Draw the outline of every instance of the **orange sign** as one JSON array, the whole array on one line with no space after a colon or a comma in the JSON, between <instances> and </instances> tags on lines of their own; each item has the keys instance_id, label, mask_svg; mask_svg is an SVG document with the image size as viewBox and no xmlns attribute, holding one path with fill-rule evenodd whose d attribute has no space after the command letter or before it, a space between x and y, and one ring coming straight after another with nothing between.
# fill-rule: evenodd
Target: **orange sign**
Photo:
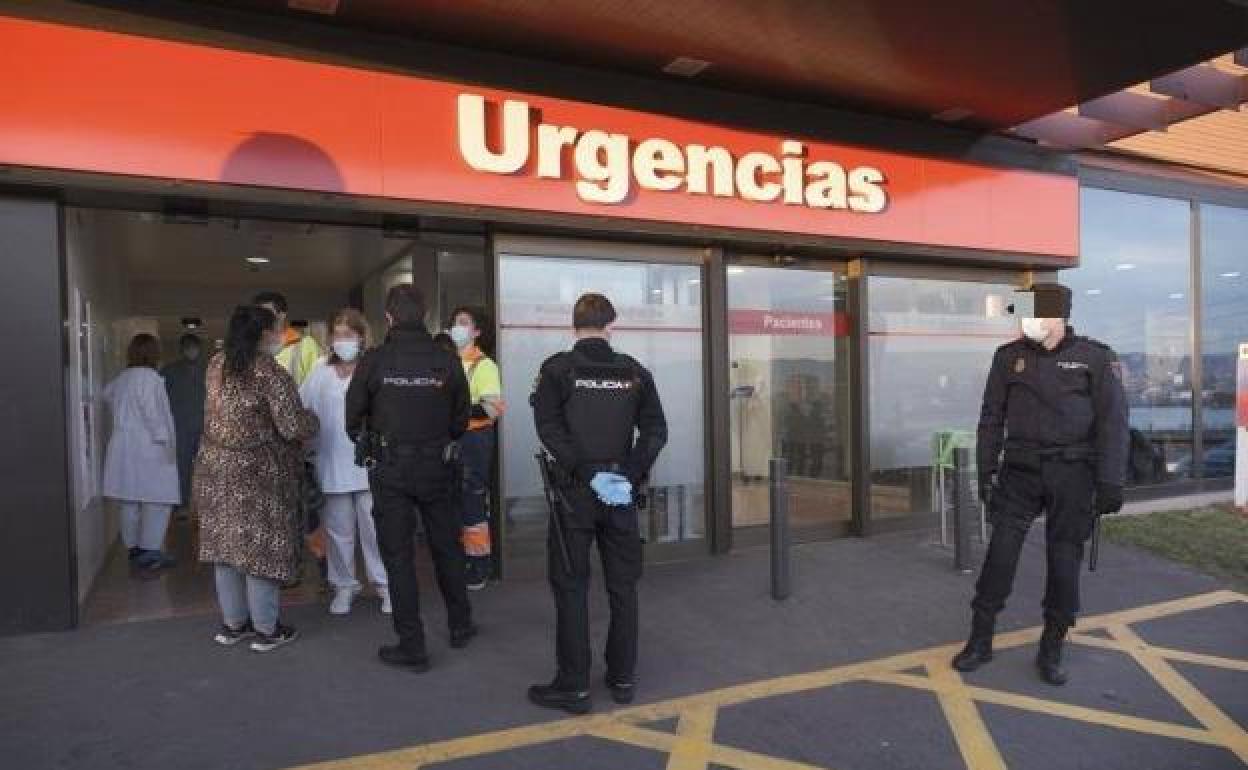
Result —
<instances>
[{"instance_id":1,"label":"orange sign","mask_svg":"<svg viewBox=\"0 0 1248 770\"><path fill-rule=\"evenodd\" d=\"M0 163L212 182L303 189L423 201L1048 255L1077 256L1078 186L1073 177L952 162L745 131L641 112L365 70L9 18L0 18L0 57L9 76L0 95Z\"/></svg>"}]
</instances>

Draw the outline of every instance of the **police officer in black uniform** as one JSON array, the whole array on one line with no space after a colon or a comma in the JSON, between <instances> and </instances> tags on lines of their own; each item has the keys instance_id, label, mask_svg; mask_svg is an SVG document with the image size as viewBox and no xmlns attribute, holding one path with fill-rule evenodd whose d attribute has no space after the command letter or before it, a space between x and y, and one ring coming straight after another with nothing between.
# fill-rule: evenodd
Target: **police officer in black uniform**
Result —
<instances>
[{"instance_id":1,"label":"police officer in black uniform","mask_svg":"<svg viewBox=\"0 0 1248 770\"><path fill-rule=\"evenodd\" d=\"M615 352L608 343L609 331L617 312L605 296L587 293L578 299L572 316L578 340L572 350L554 355L542 364L532 401L538 438L554 460L555 508L548 536L548 575L556 607L556 674L551 684L531 686L528 698L538 705L578 713L588 713L591 659L588 600L591 543L597 541L610 610L605 682L617 704L633 701L638 638L638 605L636 584L642 573L643 558L635 495L667 440L667 424L651 373L630 356Z\"/></svg>"},{"instance_id":2,"label":"police officer in black uniform","mask_svg":"<svg viewBox=\"0 0 1248 770\"><path fill-rule=\"evenodd\" d=\"M1035 516L1046 513L1047 582L1043 602L1045 624L1035 664L1043 681L1063 685L1068 677L1061 665L1061 645L1079 610L1079 577L1085 544L1099 515L1116 512L1122 507L1128 443L1127 407L1117 358L1109 346L1076 334L1066 321L1070 317L1071 291L1057 284L1045 283L1033 286L1035 310L1030 318L1022 318L1022 337L997 349L986 385L978 431L977 457L981 500L987 501L993 532L972 603L971 638L952 663L957 670L969 672L991 660L995 618L1010 594L1024 538Z\"/></svg>"},{"instance_id":3,"label":"police officer in black uniform","mask_svg":"<svg viewBox=\"0 0 1248 770\"><path fill-rule=\"evenodd\" d=\"M369 474L379 548L386 569L393 608L392 621L400 642L379 648L379 656L384 662L418 671L428 670L429 665L414 565L414 536L419 512L433 558L437 580L447 611L451 647L464 648L476 633L465 584L459 518L452 504L451 483L455 441L466 431L470 410L469 389L458 357L436 348L424 325L425 305L421 292L408 283L391 288L386 299L386 316L391 328L383 345L363 355L347 391L345 411L346 431L358 445L366 441L371 468Z\"/></svg>"}]
</instances>

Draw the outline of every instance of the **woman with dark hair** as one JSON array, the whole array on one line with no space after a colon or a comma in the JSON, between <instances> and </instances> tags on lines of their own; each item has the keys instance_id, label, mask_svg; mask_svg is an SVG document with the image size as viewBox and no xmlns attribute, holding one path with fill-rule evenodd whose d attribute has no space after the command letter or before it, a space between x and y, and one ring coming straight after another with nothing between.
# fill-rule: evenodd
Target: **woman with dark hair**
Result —
<instances>
[{"instance_id":1,"label":"woman with dark hair","mask_svg":"<svg viewBox=\"0 0 1248 770\"><path fill-rule=\"evenodd\" d=\"M486 587L491 571L491 542L486 502L490 482L495 442L495 423L504 411L500 374L497 364L482 350L481 343L484 334L489 327L483 309L472 307L459 307L452 312L448 332L460 357L470 389L471 413L468 430L460 440L464 467L462 541L467 560L467 587L471 590L480 590Z\"/></svg>"},{"instance_id":2,"label":"woman with dark hair","mask_svg":"<svg viewBox=\"0 0 1248 770\"><path fill-rule=\"evenodd\" d=\"M214 641L227 647L254 635L251 650L265 653L296 639L296 630L279 622L279 586L295 577L300 535L297 518L302 464L302 442L316 434L318 423L316 416L302 407L293 378L272 356L282 343L275 314L263 307L237 306L230 319L224 349L208 364L204 430L193 478L192 497L201 519L200 560L214 565L217 595L224 622Z\"/></svg>"},{"instance_id":3,"label":"woman with dark hair","mask_svg":"<svg viewBox=\"0 0 1248 770\"><path fill-rule=\"evenodd\" d=\"M119 502L121 537L132 563L139 567L155 569L171 567L175 563L162 551L172 507L181 502L176 461L175 427L164 383L157 370L160 360L160 344L155 336L145 333L134 336L127 349L127 366L101 393L111 412L113 429L106 450L101 494Z\"/></svg>"}]
</instances>

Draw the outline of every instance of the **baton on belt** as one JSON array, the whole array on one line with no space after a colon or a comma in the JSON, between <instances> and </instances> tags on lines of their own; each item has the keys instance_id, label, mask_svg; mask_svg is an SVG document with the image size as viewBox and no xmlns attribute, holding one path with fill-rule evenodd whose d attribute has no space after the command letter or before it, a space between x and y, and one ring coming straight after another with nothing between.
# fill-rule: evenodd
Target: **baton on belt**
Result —
<instances>
[{"instance_id":1,"label":"baton on belt","mask_svg":"<svg viewBox=\"0 0 1248 770\"><path fill-rule=\"evenodd\" d=\"M554 459L548 452L542 450L537 452L535 456L539 466L543 483L544 495L547 503L552 526L560 553L561 560L565 571L569 575L573 573L570 555L559 509L561 504L566 508L571 510L562 491L555 482L554 473Z\"/></svg>"}]
</instances>

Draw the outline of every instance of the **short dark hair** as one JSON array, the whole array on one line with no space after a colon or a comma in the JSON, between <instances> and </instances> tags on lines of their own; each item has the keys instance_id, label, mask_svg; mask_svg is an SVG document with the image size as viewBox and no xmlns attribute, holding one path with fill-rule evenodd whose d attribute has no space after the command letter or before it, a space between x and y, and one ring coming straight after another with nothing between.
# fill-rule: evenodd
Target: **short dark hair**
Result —
<instances>
[{"instance_id":1,"label":"short dark hair","mask_svg":"<svg viewBox=\"0 0 1248 770\"><path fill-rule=\"evenodd\" d=\"M142 333L134 335L127 348L127 367L142 367L157 368L160 361L160 343L156 337L147 333Z\"/></svg>"},{"instance_id":2,"label":"short dark hair","mask_svg":"<svg viewBox=\"0 0 1248 770\"><path fill-rule=\"evenodd\" d=\"M475 343L478 348L488 353L492 352L494 348L494 329L488 312L482 306L464 305L455 308L451 313L448 320L448 327L453 326L457 317L462 314L466 315L472 320L473 326L481 333Z\"/></svg>"},{"instance_id":3,"label":"short dark hair","mask_svg":"<svg viewBox=\"0 0 1248 770\"><path fill-rule=\"evenodd\" d=\"M288 313L288 303L286 298L282 293L274 291L262 291L253 297L252 304L259 306L267 305L271 304L279 314L284 314Z\"/></svg>"},{"instance_id":4,"label":"short dark hair","mask_svg":"<svg viewBox=\"0 0 1248 770\"><path fill-rule=\"evenodd\" d=\"M400 283L390 288L387 294L385 310L395 326L423 325L426 313L426 307L423 293L410 283Z\"/></svg>"},{"instance_id":5,"label":"short dark hair","mask_svg":"<svg viewBox=\"0 0 1248 770\"><path fill-rule=\"evenodd\" d=\"M617 314L615 308L608 298L598 293L588 293L581 296L576 302L573 312L573 325L575 329L603 329L617 319Z\"/></svg>"}]
</instances>

